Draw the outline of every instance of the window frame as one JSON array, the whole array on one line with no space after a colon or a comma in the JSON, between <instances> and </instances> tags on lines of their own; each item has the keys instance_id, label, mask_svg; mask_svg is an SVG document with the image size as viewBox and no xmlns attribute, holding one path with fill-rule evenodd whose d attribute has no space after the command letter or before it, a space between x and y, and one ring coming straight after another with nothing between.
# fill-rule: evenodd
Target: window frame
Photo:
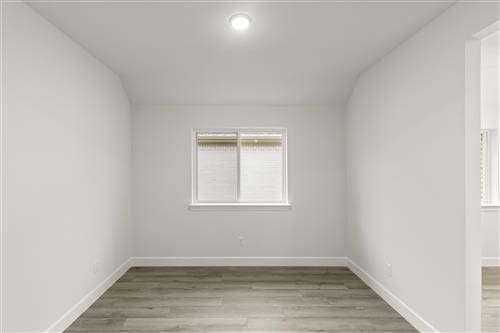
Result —
<instances>
[{"instance_id":1,"label":"window frame","mask_svg":"<svg viewBox=\"0 0 500 333\"><path fill-rule=\"evenodd\" d=\"M192 150L191 173L191 199L190 208L195 210L200 209L216 209L223 208L227 209L250 208L263 208L267 209L280 208L289 209L291 206L288 200L288 146L287 129L283 127L228 127L226 128L193 128L191 132L191 146ZM242 134L271 133L282 134L282 200L269 202L256 202L240 201L241 189L241 167L240 139ZM236 199L232 201L216 201L198 200L198 158L197 135L200 133L207 134L236 133L237 141L237 180Z\"/></svg>"}]
</instances>

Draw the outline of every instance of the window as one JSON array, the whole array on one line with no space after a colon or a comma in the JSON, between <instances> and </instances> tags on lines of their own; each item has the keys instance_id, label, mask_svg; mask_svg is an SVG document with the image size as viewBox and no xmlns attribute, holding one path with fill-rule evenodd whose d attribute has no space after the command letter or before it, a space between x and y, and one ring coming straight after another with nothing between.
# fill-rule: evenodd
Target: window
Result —
<instances>
[{"instance_id":1,"label":"window","mask_svg":"<svg viewBox=\"0 0 500 333\"><path fill-rule=\"evenodd\" d=\"M278 128L245 128L243 129L229 129L207 130L201 129L193 131L193 190L192 201L193 205L231 205L235 206L244 205L287 205L287 169L286 130Z\"/></svg>"},{"instance_id":2,"label":"window","mask_svg":"<svg viewBox=\"0 0 500 333\"><path fill-rule=\"evenodd\" d=\"M494 129L482 129L480 136L480 173L481 205L495 205L499 203L499 193L498 160L499 157L498 152L498 144L497 131Z\"/></svg>"}]
</instances>

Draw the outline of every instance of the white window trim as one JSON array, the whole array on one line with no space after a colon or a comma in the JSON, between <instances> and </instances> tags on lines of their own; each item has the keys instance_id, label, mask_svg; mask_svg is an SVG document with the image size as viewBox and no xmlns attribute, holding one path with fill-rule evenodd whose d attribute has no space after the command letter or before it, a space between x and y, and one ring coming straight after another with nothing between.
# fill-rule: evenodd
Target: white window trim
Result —
<instances>
[{"instance_id":1,"label":"white window trim","mask_svg":"<svg viewBox=\"0 0 500 333\"><path fill-rule=\"evenodd\" d=\"M279 211L292 210L292 207L290 203L193 203L189 205L189 209L195 211L220 210L225 210L229 211L236 210L264 210Z\"/></svg>"},{"instance_id":2,"label":"white window trim","mask_svg":"<svg viewBox=\"0 0 500 333\"><path fill-rule=\"evenodd\" d=\"M291 205L288 199L288 147L287 129L282 127L235 127L231 128L192 128L191 142L192 152L191 175L192 188L191 189L191 202L189 205L189 210L287 210L291 209ZM283 156L282 158L283 167L282 177L283 175L282 201L278 202L239 202L240 190L240 133L267 133L271 131L281 133L283 140L282 145ZM237 135L237 190L237 197L236 201L226 202L210 202L197 200L197 140L197 132L208 133L236 133Z\"/></svg>"}]
</instances>

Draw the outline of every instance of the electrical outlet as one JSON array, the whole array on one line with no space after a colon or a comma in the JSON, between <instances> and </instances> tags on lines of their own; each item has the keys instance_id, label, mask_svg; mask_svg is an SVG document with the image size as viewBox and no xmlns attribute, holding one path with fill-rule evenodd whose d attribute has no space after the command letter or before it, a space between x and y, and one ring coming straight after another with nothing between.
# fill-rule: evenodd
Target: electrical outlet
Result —
<instances>
[{"instance_id":1,"label":"electrical outlet","mask_svg":"<svg viewBox=\"0 0 500 333\"><path fill-rule=\"evenodd\" d=\"M244 245L245 238L242 236L240 236L238 237L239 241L239 244L242 248Z\"/></svg>"}]
</instances>

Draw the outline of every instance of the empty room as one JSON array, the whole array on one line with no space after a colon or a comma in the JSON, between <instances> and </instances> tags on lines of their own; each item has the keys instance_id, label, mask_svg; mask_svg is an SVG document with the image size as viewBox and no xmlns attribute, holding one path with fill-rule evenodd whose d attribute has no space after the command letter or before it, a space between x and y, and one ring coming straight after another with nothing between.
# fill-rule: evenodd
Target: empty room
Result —
<instances>
[{"instance_id":1,"label":"empty room","mask_svg":"<svg viewBox=\"0 0 500 333\"><path fill-rule=\"evenodd\" d=\"M335 0L176 0L2 0L0 54L1 191L0 332L346 332L500 332L500 85L500 5L499 1Z\"/></svg>"}]
</instances>

